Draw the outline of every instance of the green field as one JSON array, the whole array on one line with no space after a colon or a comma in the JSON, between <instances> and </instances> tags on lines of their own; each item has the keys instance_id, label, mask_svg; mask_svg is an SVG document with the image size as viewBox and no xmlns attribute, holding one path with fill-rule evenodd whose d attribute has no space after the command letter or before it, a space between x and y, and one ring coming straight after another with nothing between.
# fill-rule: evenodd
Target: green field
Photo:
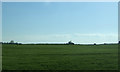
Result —
<instances>
[{"instance_id":1,"label":"green field","mask_svg":"<svg viewBox=\"0 0 120 72\"><path fill-rule=\"evenodd\" d=\"M118 68L118 45L7 45L3 44L2 46L3 60L3 70L117 70Z\"/></svg>"}]
</instances>

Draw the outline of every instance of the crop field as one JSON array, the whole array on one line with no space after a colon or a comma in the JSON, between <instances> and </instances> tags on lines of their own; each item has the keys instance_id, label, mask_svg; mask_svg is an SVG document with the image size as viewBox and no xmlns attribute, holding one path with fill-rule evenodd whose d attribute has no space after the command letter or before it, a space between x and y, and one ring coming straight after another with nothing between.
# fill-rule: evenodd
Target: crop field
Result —
<instances>
[{"instance_id":1,"label":"crop field","mask_svg":"<svg viewBox=\"0 0 120 72\"><path fill-rule=\"evenodd\" d=\"M118 68L118 45L17 45L3 44L2 47L2 51L3 57L2 55L3 61L3 70L117 70Z\"/></svg>"}]
</instances>

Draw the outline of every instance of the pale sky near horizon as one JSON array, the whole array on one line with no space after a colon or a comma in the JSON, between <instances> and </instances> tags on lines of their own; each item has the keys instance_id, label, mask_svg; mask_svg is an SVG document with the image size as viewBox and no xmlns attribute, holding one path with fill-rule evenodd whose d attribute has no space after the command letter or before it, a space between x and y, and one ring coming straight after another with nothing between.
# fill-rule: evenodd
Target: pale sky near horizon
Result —
<instances>
[{"instance_id":1,"label":"pale sky near horizon","mask_svg":"<svg viewBox=\"0 0 120 72\"><path fill-rule=\"evenodd\" d=\"M18 42L29 43L27 42L36 43L36 42L43 43L65 43L71 40L75 43L117 43L118 41L118 3L116 2L3 2L2 5L2 38L4 43L4 41L6 42L12 40L16 41L14 42Z\"/></svg>"}]
</instances>

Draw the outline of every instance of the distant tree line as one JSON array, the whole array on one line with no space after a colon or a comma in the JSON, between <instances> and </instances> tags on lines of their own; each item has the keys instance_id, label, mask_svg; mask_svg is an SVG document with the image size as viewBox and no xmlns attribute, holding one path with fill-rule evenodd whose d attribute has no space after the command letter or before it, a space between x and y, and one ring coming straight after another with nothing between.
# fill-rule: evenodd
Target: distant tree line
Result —
<instances>
[{"instance_id":1,"label":"distant tree line","mask_svg":"<svg viewBox=\"0 0 120 72\"><path fill-rule=\"evenodd\" d=\"M0 44L14 44L21 45L22 43L15 42L12 40L9 42L0 42Z\"/></svg>"},{"instance_id":2,"label":"distant tree line","mask_svg":"<svg viewBox=\"0 0 120 72\"><path fill-rule=\"evenodd\" d=\"M63 43L59 44L55 43L54 44L50 43L41 43L33 44L35 43L27 44L23 44L26 45L85 45L83 44L75 44L71 41L67 42L69 43L65 43L61 44ZM0 42L0 44L12 44L21 45L22 43L15 42L12 40L9 42ZM104 43L104 45L113 44L120 44L120 40L118 43ZM85 44L88 45L101 45L99 44L93 43L95 44Z\"/></svg>"},{"instance_id":3,"label":"distant tree line","mask_svg":"<svg viewBox=\"0 0 120 72\"><path fill-rule=\"evenodd\" d=\"M73 45L75 44L71 41L67 42L69 43L58 44L56 43L54 44L50 43L52 44L48 43L39 43L34 45ZM18 43L13 41L12 39L10 42L0 42L0 44L21 44L23 43ZM34 43L30 44L23 44L26 45L33 45Z\"/></svg>"},{"instance_id":4,"label":"distant tree line","mask_svg":"<svg viewBox=\"0 0 120 72\"><path fill-rule=\"evenodd\" d=\"M61 44L56 43L52 44L54 43L39 43L33 45L74 45L75 44L71 41L67 42L69 43L59 43ZM32 45L34 44L24 44L27 45Z\"/></svg>"}]
</instances>

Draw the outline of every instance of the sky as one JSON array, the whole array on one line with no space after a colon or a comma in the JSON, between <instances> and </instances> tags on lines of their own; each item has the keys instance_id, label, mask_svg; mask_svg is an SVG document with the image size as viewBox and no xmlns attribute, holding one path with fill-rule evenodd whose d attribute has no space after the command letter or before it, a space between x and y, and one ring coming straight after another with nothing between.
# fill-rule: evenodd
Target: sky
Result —
<instances>
[{"instance_id":1,"label":"sky","mask_svg":"<svg viewBox=\"0 0 120 72\"><path fill-rule=\"evenodd\" d=\"M7 42L11 40L14 40L15 42L30 43L65 43L71 40L72 41L75 43L79 44L86 43L117 43L118 41L118 3L116 2L3 2L2 5L2 38L3 42Z\"/></svg>"}]
</instances>

